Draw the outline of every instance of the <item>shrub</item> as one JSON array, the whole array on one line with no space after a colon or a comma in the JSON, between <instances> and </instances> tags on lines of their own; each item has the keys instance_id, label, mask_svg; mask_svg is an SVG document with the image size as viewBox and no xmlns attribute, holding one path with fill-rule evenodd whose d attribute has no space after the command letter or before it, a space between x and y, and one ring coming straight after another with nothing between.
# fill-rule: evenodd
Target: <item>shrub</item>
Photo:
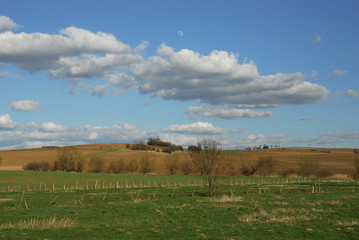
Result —
<instances>
[{"instance_id":1,"label":"shrub","mask_svg":"<svg viewBox=\"0 0 359 240\"><path fill-rule=\"evenodd\" d=\"M179 168L179 159L178 155L169 155L165 160L165 165L167 169L171 175L175 174L175 173Z\"/></svg>"},{"instance_id":2,"label":"shrub","mask_svg":"<svg viewBox=\"0 0 359 240\"><path fill-rule=\"evenodd\" d=\"M192 165L191 161L187 160L185 160L182 162L182 166L181 166L183 174L185 175L189 175L190 174L192 169Z\"/></svg>"},{"instance_id":3,"label":"shrub","mask_svg":"<svg viewBox=\"0 0 359 240\"><path fill-rule=\"evenodd\" d=\"M147 146L145 145L144 141L135 141L134 144L133 143L130 147L131 150L138 150L145 151L147 150Z\"/></svg>"},{"instance_id":4,"label":"shrub","mask_svg":"<svg viewBox=\"0 0 359 240\"><path fill-rule=\"evenodd\" d=\"M128 172L133 173L137 171L139 167L138 168L138 163L136 159L131 159L133 160L128 161L126 165L126 172Z\"/></svg>"},{"instance_id":5,"label":"shrub","mask_svg":"<svg viewBox=\"0 0 359 240\"><path fill-rule=\"evenodd\" d=\"M318 160L314 160L307 158L303 157L298 163L299 167L298 172L298 174L304 177L316 176L317 172L318 172L319 164Z\"/></svg>"},{"instance_id":6,"label":"shrub","mask_svg":"<svg viewBox=\"0 0 359 240\"><path fill-rule=\"evenodd\" d=\"M319 178L327 178L333 175L333 172L329 171L331 170L324 169L320 169L322 170L318 170L315 176Z\"/></svg>"},{"instance_id":7,"label":"shrub","mask_svg":"<svg viewBox=\"0 0 359 240\"><path fill-rule=\"evenodd\" d=\"M49 171L51 169L50 164L49 162L31 162L27 164L22 168L26 171Z\"/></svg>"},{"instance_id":8,"label":"shrub","mask_svg":"<svg viewBox=\"0 0 359 240\"><path fill-rule=\"evenodd\" d=\"M354 161L354 169L351 175L351 176L354 180L358 180L359 178L359 160L357 157Z\"/></svg>"},{"instance_id":9,"label":"shrub","mask_svg":"<svg viewBox=\"0 0 359 240\"><path fill-rule=\"evenodd\" d=\"M259 166L258 160L254 158L245 158L247 159L242 159L240 167L240 173L245 176L253 176L256 172L258 170Z\"/></svg>"},{"instance_id":10,"label":"shrub","mask_svg":"<svg viewBox=\"0 0 359 240\"><path fill-rule=\"evenodd\" d=\"M89 166L89 172L96 173L104 172L104 167L105 162L104 158L101 156L93 156L90 161Z\"/></svg>"},{"instance_id":11,"label":"shrub","mask_svg":"<svg viewBox=\"0 0 359 240\"><path fill-rule=\"evenodd\" d=\"M114 160L110 163L109 168L108 167L109 172L116 173L123 173L125 170L125 163L123 159L118 159L120 160Z\"/></svg>"},{"instance_id":12,"label":"shrub","mask_svg":"<svg viewBox=\"0 0 359 240\"><path fill-rule=\"evenodd\" d=\"M27 164L22 168L26 171L40 171L40 166L39 162L31 162Z\"/></svg>"},{"instance_id":13,"label":"shrub","mask_svg":"<svg viewBox=\"0 0 359 240\"><path fill-rule=\"evenodd\" d=\"M154 168L154 164L153 161L150 160L148 156L141 158L141 173L145 174L150 173L152 172Z\"/></svg>"},{"instance_id":14,"label":"shrub","mask_svg":"<svg viewBox=\"0 0 359 240\"><path fill-rule=\"evenodd\" d=\"M76 171L83 168L83 162L81 162L81 155L80 151L72 148L59 148L57 153L57 157L55 161L54 168L54 170L67 171Z\"/></svg>"},{"instance_id":15,"label":"shrub","mask_svg":"<svg viewBox=\"0 0 359 240\"><path fill-rule=\"evenodd\" d=\"M259 161L256 163L258 164L256 174L258 174L260 176L268 176L272 175L275 171L275 164L271 157L260 157Z\"/></svg>"},{"instance_id":16,"label":"shrub","mask_svg":"<svg viewBox=\"0 0 359 240\"><path fill-rule=\"evenodd\" d=\"M171 154L172 152L171 148L165 148L161 151L165 153Z\"/></svg>"}]
</instances>

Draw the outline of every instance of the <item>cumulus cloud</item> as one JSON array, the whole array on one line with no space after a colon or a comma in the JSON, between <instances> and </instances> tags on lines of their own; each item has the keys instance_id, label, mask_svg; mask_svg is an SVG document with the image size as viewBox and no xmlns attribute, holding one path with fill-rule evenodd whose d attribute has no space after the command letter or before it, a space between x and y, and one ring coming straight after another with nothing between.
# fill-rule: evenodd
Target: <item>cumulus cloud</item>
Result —
<instances>
[{"instance_id":1,"label":"cumulus cloud","mask_svg":"<svg viewBox=\"0 0 359 240\"><path fill-rule=\"evenodd\" d=\"M69 27L60 31L60 34L55 35L42 33L19 33L17 34L9 31L0 33L0 62L5 63L12 63L23 69L30 70L46 70L57 67L59 59L66 63L67 58L81 55L82 54L104 54L108 53L117 54L131 53L131 48L127 45L119 41L111 34L99 32L95 33L84 29L73 27Z\"/></svg>"},{"instance_id":2,"label":"cumulus cloud","mask_svg":"<svg viewBox=\"0 0 359 240\"><path fill-rule=\"evenodd\" d=\"M333 80L344 75L344 74L348 72L345 70L337 69L333 71L329 77L328 80Z\"/></svg>"},{"instance_id":3,"label":"cumulus cloud","mask_svg":"<svg viewBox=\"0 0 359 240\"><path fill-rule=\"evenodd\" d=\"M346 96L354 98L359 98L359 93L357 91L350 89L348 89L345 93Z\"/></svg>"},{"instance_id":4,"label":"cumulus cloud","mask_svg":"<svg viewBox=\"0 0 359 240\"><path fill-rule=\"evenodd\" d=\"M228 104L233 106L240 105L250 105L254 106L261 105L307 104L326 100L330 91L319 85L304 81L304 75L300 73L288 74L278 73L274 75L269 75L263 76L259 75L257 67L253 62L247 63L239 64L236 55L223 51L214 51L207 56L203 56L198 53L188 49L182 49L176 53L171 47L162 44L157 51L158 56L149 57L146 61L131 65L129 69L139 83L139 89L141 93L150 93L156 97L160 97L164 99L181 100L200 100L200 102L216 105Z\"/></svg>"},{"instance_id":5,"label":"cumulus cloud","mask_svg":"<svg viewBox=\"0 0 359 240\"><path fill-rule=\"evenodd\" d=\"M326 100L329 92L325 87L305 81L303 73L278 73L271 75L260 75L256 65L252 62L239 63L237 55L229 52L214 50L208 55L204 55L189 49L182 49L176 52L172 47L163 44L159 47L155 56L143 58L140 52L146 48L148 42L144 41L134 49L120 41L113 34L100 32L95 33L88 30L75 27L69 27L62 30L57 34L35 33L15 33L8 31L0 33L0 63L11 63L22 69L33 71L40 70L47 70L48 77L67 80L71 84L70 91L76 91L81 84L82 79L90 79L94 77L99 77L105 79L110 88L117 87L137 89L141 93L172 100L195 100L212 105L224 105L236 108L252 108L275 107L282 105L288 105L309 104ZM107 96L104 86L94 89L90 90L90 94L97 96ZM342 70L335 70L335 76L340 75Z\"/></svg>"},{"instance_id":6,"label":"cumulus cloud","mask_svg":"<svg viewBox=\"0 0 359 240\"><path fill-rule=\"evenodd\" d=\"M0 16L0 33L7 32L7 31L11 31L11 29L21 27L13 21L13 20L6 16Z\"/></svg>"},{"instance_id":7,"label":"cumulus cloud","mask_svg":"<svg viewBox=\"0 0 359 240\"><path fill-rule=\"evenodd\" d=\"M5 115L0 115L0 130L12 130L16 128L17 127L17 123L12 120L10 115L8 114L3 114Z\"/></svg>"},{"instance_id":8,"label":"cumulus cloud","mask_svg":"<svg viewBox=\"0 0 359 240\"><path fill-rule=\"evenodd\" d=\"M11 110L16 111L36 111L40 105L40 103L36 101L32 100L24 100L20 101L13 101L10 105Z\"/></svg>"},{"instance_id":9,"label":"cumulus cloud","mask_svg":"<svg viewBox=\"0 0 359 240\"><path fill-rule=\"evenodd\" d=\"M253 118L269 117L273 116L273 113L269 111L263 112L265 111L255 111L247 109L222 109L216 108L209 106L205 106L203 107L189 107L186 109L186 113L192 118L204 118L225 119L233 119L246 118L250 118L255 119Z\"/></svg>"},{"instance_id":10,"label":"cumulus cloud","mask_svg":"<svg viewBox=\"0 0 359 240\"><path fill-rule=\"evenodd\" d=\"M167 132L182 133L192 134L211 135L215 135L233 133L237 133L242 131L244 129L226 129L214 127L212 123L206 122L196 122L191 124L175 125L171 125L163 130Z\"/></svg>"}]
</instances>

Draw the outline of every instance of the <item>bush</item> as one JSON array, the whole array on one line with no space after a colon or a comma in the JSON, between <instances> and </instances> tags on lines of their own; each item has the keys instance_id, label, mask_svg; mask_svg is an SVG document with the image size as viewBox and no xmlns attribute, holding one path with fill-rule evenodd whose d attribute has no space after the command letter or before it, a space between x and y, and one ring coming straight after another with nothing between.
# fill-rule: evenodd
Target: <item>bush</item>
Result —
<instances>
[{"instance_id":1,"label":"bush","mask_svg":"<svg viewBox=\"0 0 359 240\"><path fill-rule=\"evenodd\" d=\"M319 178L327 178L333 175L333 172L329 171L331 170L324 169L320 169L322 170L318 170L315 176Z\"/></svg>"},{"instance_id":2,"label":"bush","mask_svg":"<svg viewBox=\"0 0 359 240\"><path fill-rule=\"evenodd\" d=\"M138 163L136 159L135 159L128 161L126 165L126 172L133 173L137 171L139 167L138 168Z\"/></svg>"},{"instance_id":3,"label":"bush","mask_svg":"<svg viewBox=\"0 0 359 240\"><path fill-rule=\"evenodd\" d=\"M275 171L275 164L271 157L260 157L260 158L258 162L258 167L256 173L257 174L260 176L268 176L272 175Z\"/></svg>"},{"instance_id":4,"label":"bush","mask_svg":"<svg viewBox=\"0 0 359 240\"><path fill-rule=\"evenodd\" d=\"M171 175L175 174L175 173L179 168L179 159L178 155L169 155L165 160L165 165L167 169Z\"/></svg>"},{"instance_id":5,"label":"bush","mask_svg":"<svg viewBox=\"0 0 359 240\"><path fill-rule=\"evenodd\" d=\"M89 172L96 173L104 172L105 166L104 167L105 161L105 159L101 156L93 156L90 161L89 166Z\"/></svg>"},{"instance_id":6,"label":"bush","mask_svg":"<svg viewBox=\"0 0 359 240\"><path fill-rule=\"evenodd\" d=\"M51 169L50 164L49 162L31 162L27 164L22 168L26 171L49 171Z\"/></svg>"},{"instance_id":7,"label":"bush","mask_svg":"<svg viewBox=\"0 0 359 240\"><path fill-rule=\"evenodd\" d=\"M192 165L191 161L187 160L184 160L182 163L182 171L184 175L188 175L190 174L192 169Z\"/></svg>"},{"instance_id":8,"label":"bush","mask_svg":"<svg viewBox=\"0 0 359 240\"><path fill-rule=\"evenodd\" d=\"M152 172L154 168L154 164L153 161L150 160L148 156L141 158L141 173L145 174L150 173Z\"/></svg>"},{"instance_id":9,"label":"bush","mask_svg":"<svg viewBox=\"0 0 359 240\"><path fill-rule=\"evenodd\" d=\"M359 178L359 160L357 157L354 161L354 169L351 175L351 176L354 180L358 180Z\"/></svg>"},{"instance_id":10,"label":"bush","mask_svg":"<svg viewBox=\"0 0 359 240\"><path fill-rule=\"evenodd\" d=\"M80 151L72 148L65 148L67 147L58 149L57 156L54 166L54 170L66 171L70 172L71 171L76 171L83 170L83 165L84 163L82 159L81 161L81 155Z\"/></svg>"},{"instance_id":11,"label":"bush","mask_svg":"<svg viewBox=\"0 0 359 240\"><path fill-rule=\"evenodd\" d=\"M165 153L171 154L172 152L171 148L165 148L161 151Z\"/></svg>"},{"instance_id":12,"label":"bush","mask_svg":"<svg viewBox=\"0 0 359 240\"><path fill-rule=\"evenodd\" d=\"M133 143L130 147L131 150L137 150L146 151L147 149L147 147L145 143L143 142L145 141L135 141L134 144Z\"/></svg>"},{"instance_id":13,"label":"bush","mask_svg":"<svg viewBox=\"0 0 359 240\"><path fill-rule=\"evenodd\" d=\"M123 173L125 170L125 163L123 159L118 159L120 160L114 160L110 163L109 168L108 167L109 172L116 173Z\"/></svg>"},{"instance_id":14,"label":"bush","mask_svg":"<svg viewBox=\"0 0 359 240\"><path fill-rule=\"evenodd\" d=\"M316 176L316 175L318 172L319 167L319 163L318 160L314 160L307 158L303 157L305 158L301 158L301 159L298 163L299 167L298 172L298 174L304 177Z\"/></svg>"},{"instance_id":15,"label":"bush","mask_svg":"<svg viewBox=\"0 0 359 240\"><path fill-rule=\"evenodd\" d=\"M240 167L240 173L244 176L253 176L256 172L257 171L259 166L258 161L257 159L251 158L245 158L247 159L242 159L242 161Z\"/></svg>"}]
</instances>

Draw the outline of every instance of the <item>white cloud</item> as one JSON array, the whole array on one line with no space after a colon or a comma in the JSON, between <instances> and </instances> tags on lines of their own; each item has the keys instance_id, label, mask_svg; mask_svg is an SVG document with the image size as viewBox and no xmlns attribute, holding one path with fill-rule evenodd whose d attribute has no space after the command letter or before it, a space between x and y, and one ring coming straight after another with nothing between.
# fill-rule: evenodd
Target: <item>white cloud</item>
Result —
<instances>
[{"instance_id":1,"label":"white cloud","mask_svg":"<svg viewBox=\"0 0 359 240\"><path fill-rule=\"evenodd\" d=\"M18 34L7 31L0 34L0 58L2 63L13 63L23 69L32 70L47 70L57 67L59 59L69 57L79 56L84 53L91 54L104 54L108 53L117 54L125 54L131 52L131 48L127 45L119 41L111 34L99 32L95 33L84 29L73 27L69 27L60 31L60 34L56 35L41 33L32 33L28 34L23 32Z\"/></svg>"},{"instance_id":2,"label":"white cloud","mask_svg":"<svg viewBox=\"0 0 359 240\"><path fill-rule=\"evenodd\" d=\"M95 86L91 91L90 89L90 92L92 96L103 97L108 95L108 90L109 86L107 85L99 85Z\"/></svg>"},{"instance_id":3,"label":"white cloud","mask_svg":"<svg viewBox=\"0 0 359 240\"><path fill-rule=\"evenodd\" d=\"M66 126L50 122L38 124L34 122L27 123L22 125L15 130L16 123L11 125L11 118L5 117L7 125L2 123L3 116L0 116L0 129L5 130L13 130L11 131L0 131L0 149L9 149L33 147L34 146L40 147L44 145L54 145L58 146L78 144L101 143L110 143L119 142L130 143L136 140L145 140L152 136L159 136L160 131L154 130L143 130L136 128L136 126L132 124L126 123L121 126L115 125L111 127L97 126L85 125L87 126L77 127ZM179 143L173 142L173 143L177 144Z\"/></svg>"},{"instance_id":4,"label":"white cloud","mask_svg":"<svg viewBox=\"0 0 359 240\"><path fill-rule=\"evenodd\" d=\"M100 32L95 33L84 29L73 27L69 27L60 31L60 34L33 33L15 33L7 31L0 34L0 63L11 63L22 69L33 71L40 70L45 70L50 78L66 79L71 85L69 90L73 92L83 85L87 87L87 83L81 80L99 76L108 82L105 86L98 86L89 93L96 96L103 96L108 95L107 89L117 87L138 89L143 94L149 93L156 97L174 100L195 100L212 105L224 105L236 108L252 108L275 107L283 105L309 104L326 100L329 92L325 87L305 81L303 73L260 75L256 65L252 62L238 63L237 55L223 51L214 50L208 55L203 55L190 49L182 49L177 52L163 43L157 50L157 55L144 59L139 52L146 48L148 42L144 41L134 49L118 40L113 34ZM342 74L336 70L335 75Z\"/></svg>"},{"instance_id":5,"label":"white cloud","mask_svg":"<svg viewBox=\"0 0 359 240\"><path fill-rule=\"evenodd\" d=\"M0 115L0 130L12 130L16 128L17 127L17 123L12 120L10 115L8 114L3 114L5 115Z\"/></svg>"},{"instance_id":6,"label":"white cloud","mask_svg":"<svg viewBox=\"0 0 359 240\"><path fill-rule=\"evenodd\" d=\"M333 71L329 77L328 80L333 80L344 75L344 74L348 72L345 70L337 69Z\"/></svg>"},{"instance_id":7,"label":"white cloud","mask_svg":"<svg viewBox=\"0 0 359 240\"><path fill-rule=\"evenodd\" d=\"M184 36L184 32L180 30L177 32L178 36L183 37Z\"/></svg>"},{"instance_id":8,"label":"white cloud","mask_svg":"<svg viewBox=\"0 0 359 240\"><path fill-rule=\"evenodd\" d=\"M148 41L142 41L141 44L138 45L134 50L135 53L141 53L148 47L149 43Z\"/></svg>"},{"instance_id":9,"label":"white cloud","mask_svg":"<svg viewBox=\"0 0 359 240\"><path fill-rule=\"evenodd\" d=\"M327 145L325 146L331 145L335 145L339 144L350 143L351 141L358 142L359 138L359 132L355 131L353 132L330 132L320 133L317 137L309 138L296 139L295 141L298 142L305 143L309 145Z\"/></svg>"},{"instance_id":10,"label":"white cloud","mask_svg":"<svg viewBox=\"0 0 359 240\"><path fill-rule=\"evenodd\" d=\"M44 122L46 123L42 123L41 126L42 130L46 132L63 132L67 130L67 127L59 124L57 124L50 122Z\"/></svg>"},{"instance_id":11,"label":"white cloud","mask_svg":"<svg viewBox=\"0 0 359 240\"><path fill-rule=\"evenodd\" d=\"M282 134L281 134L266 136L262 134L258 134L260 135L250 135L243 139L240 139L237 143L241 148L246 147L252 147L265 144L268 145L281 145L285 143L286 143L286 136Z\"/></svg>"},{"instance_id":12,"label":"white cloud","mask_svg":"<svg viewBox=\"0 0 359 240\"><path fill-rule=\"evenodd\" d=\"M359 98L359 93L357 91L350 89L348 89L345 93L346 96L354 98Z\"/></svg>"},{"instance_id":13,"label":"white cloud","mask_svg":"<svg viewBox=\"0 0 359 240\"><path fill-rule=\"evenodd\" d=\"M10 108L14 111L36 111L40 105L40 103L36 101L32 100L25 100L21 101L14 101L10 104Z\"/></svg>"},{"instance_id":14,"label":"white cloud","mask_svg":"<svg viewBox=\"0 0 359 240\"><path fill-rule=\"evenodd\" d=\"M199 99L201 102L213 105L220 105L227 104L232 106L243 105L251 105L255 107L258 105L268 105L275 106L287 104L307 104L326 100L329 92L325 87L319 85L304 81L304 75L300 73L288 74L278 73L274 75L269 75L263 76L259 75L257 67L253 62L247 63L239 64L236 55L223 51L214 51L209 55L203 56L198 53L188 49L182 49L176 53L172 48L162 44L157 51L158 56L154 56L149 58L145 61L130 65L129 70L138 82L139 88L141 93L152 93L153 96L160 97L164 99L183 100L194 100Z\"/></svg>"},{"instance_id":15,"label":"white cloud","mask_svg":"<svg viewBox=\"0 0 359 240\"><path fill-rule=\"evenodd\" d=\"M273 116L273 113L269 111L263 112L265 111L255 111L247 109L222 109L216 108L209 106L205 106L203 107L189 107L186 109L186 113L192 118L204 118L225 119L251 118L254 119L254 118L269 117Z\"/></svg>"},{"instance_id":16,"label":"white cloud","mask_svg":"<svg viewBox=\"0 0 359 240\"><path fill-rule=\"evenodd\" d=\"M23 124L19 127L19 129L32 132L64 132L68 130L68 127L64 126L65 125L56 124L52 122L45 122L41 124L38 124L34 122L31 122Z\"/></svg>"},{"instance_id":17,"label":"white cloud","mask_svg":"<svg viewBox=\"0 0 359 240\"><path fill-rule=\"evenodd\" d=\"M163 130L167 132L182 133L192 134L211 135L215 135L233 133L237 133L242 131L244 129L226 129L214 127L212 123L206 122L195 122L191 124L175 125L171 125Z\"/></svg>"},{"instance_id":18,"label":"white cloud","mask_svg":"<svg viewBox=\"0 0 359 240\"><path fill-rule=\"evenodd\" d=\"M11 31L11 29L21 27L18 25L12 20L8 17L6 16L0 16L0 33L4 32Z\"/></svg>"}]
</instances>

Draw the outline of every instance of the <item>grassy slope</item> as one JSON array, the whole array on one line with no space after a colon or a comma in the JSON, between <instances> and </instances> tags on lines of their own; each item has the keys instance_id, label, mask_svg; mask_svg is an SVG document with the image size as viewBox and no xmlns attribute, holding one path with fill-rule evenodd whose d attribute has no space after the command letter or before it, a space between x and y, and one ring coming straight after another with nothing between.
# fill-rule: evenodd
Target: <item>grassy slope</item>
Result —
<instances>
[{"instance_id":1,"label":"grassy slope","mask_svg":"<svg viewBox=\"0 0 359 240\"><path fill-rule=\"evenodd\" d=\"M236 151L232 150L224 151L224 154L233 159L237 167L242 159L249 158L271 157L277 163L276 168L281 169L294 168L298 167L297 162L303 158L307 158L319 161L320 168L327 169L337 173L350 173L353 166L353 162L356 156L351 149L331 149L309 148L283 148L279 149L272 149L256 151ZM89 159L95 155L100 155L104 157L108 163L114 159L119 159L130 160L135 159L139 160L147 156L155 162L155 172L160 173L167 173L164 164L164 160L167 154L151 151L153 152L132 151L125 148L125 144L96 144L94 145L83 145L74 147L80 150L82 155L85 159ZM37 161L42 161L55 162L57 150L27 149L22 150L0 151L0 155L2 158L2 166L0 166L0 170L21 170L23 166L30 162ZM184 154L181 159L189 157Z\"/></svg>"}]
</instances>

